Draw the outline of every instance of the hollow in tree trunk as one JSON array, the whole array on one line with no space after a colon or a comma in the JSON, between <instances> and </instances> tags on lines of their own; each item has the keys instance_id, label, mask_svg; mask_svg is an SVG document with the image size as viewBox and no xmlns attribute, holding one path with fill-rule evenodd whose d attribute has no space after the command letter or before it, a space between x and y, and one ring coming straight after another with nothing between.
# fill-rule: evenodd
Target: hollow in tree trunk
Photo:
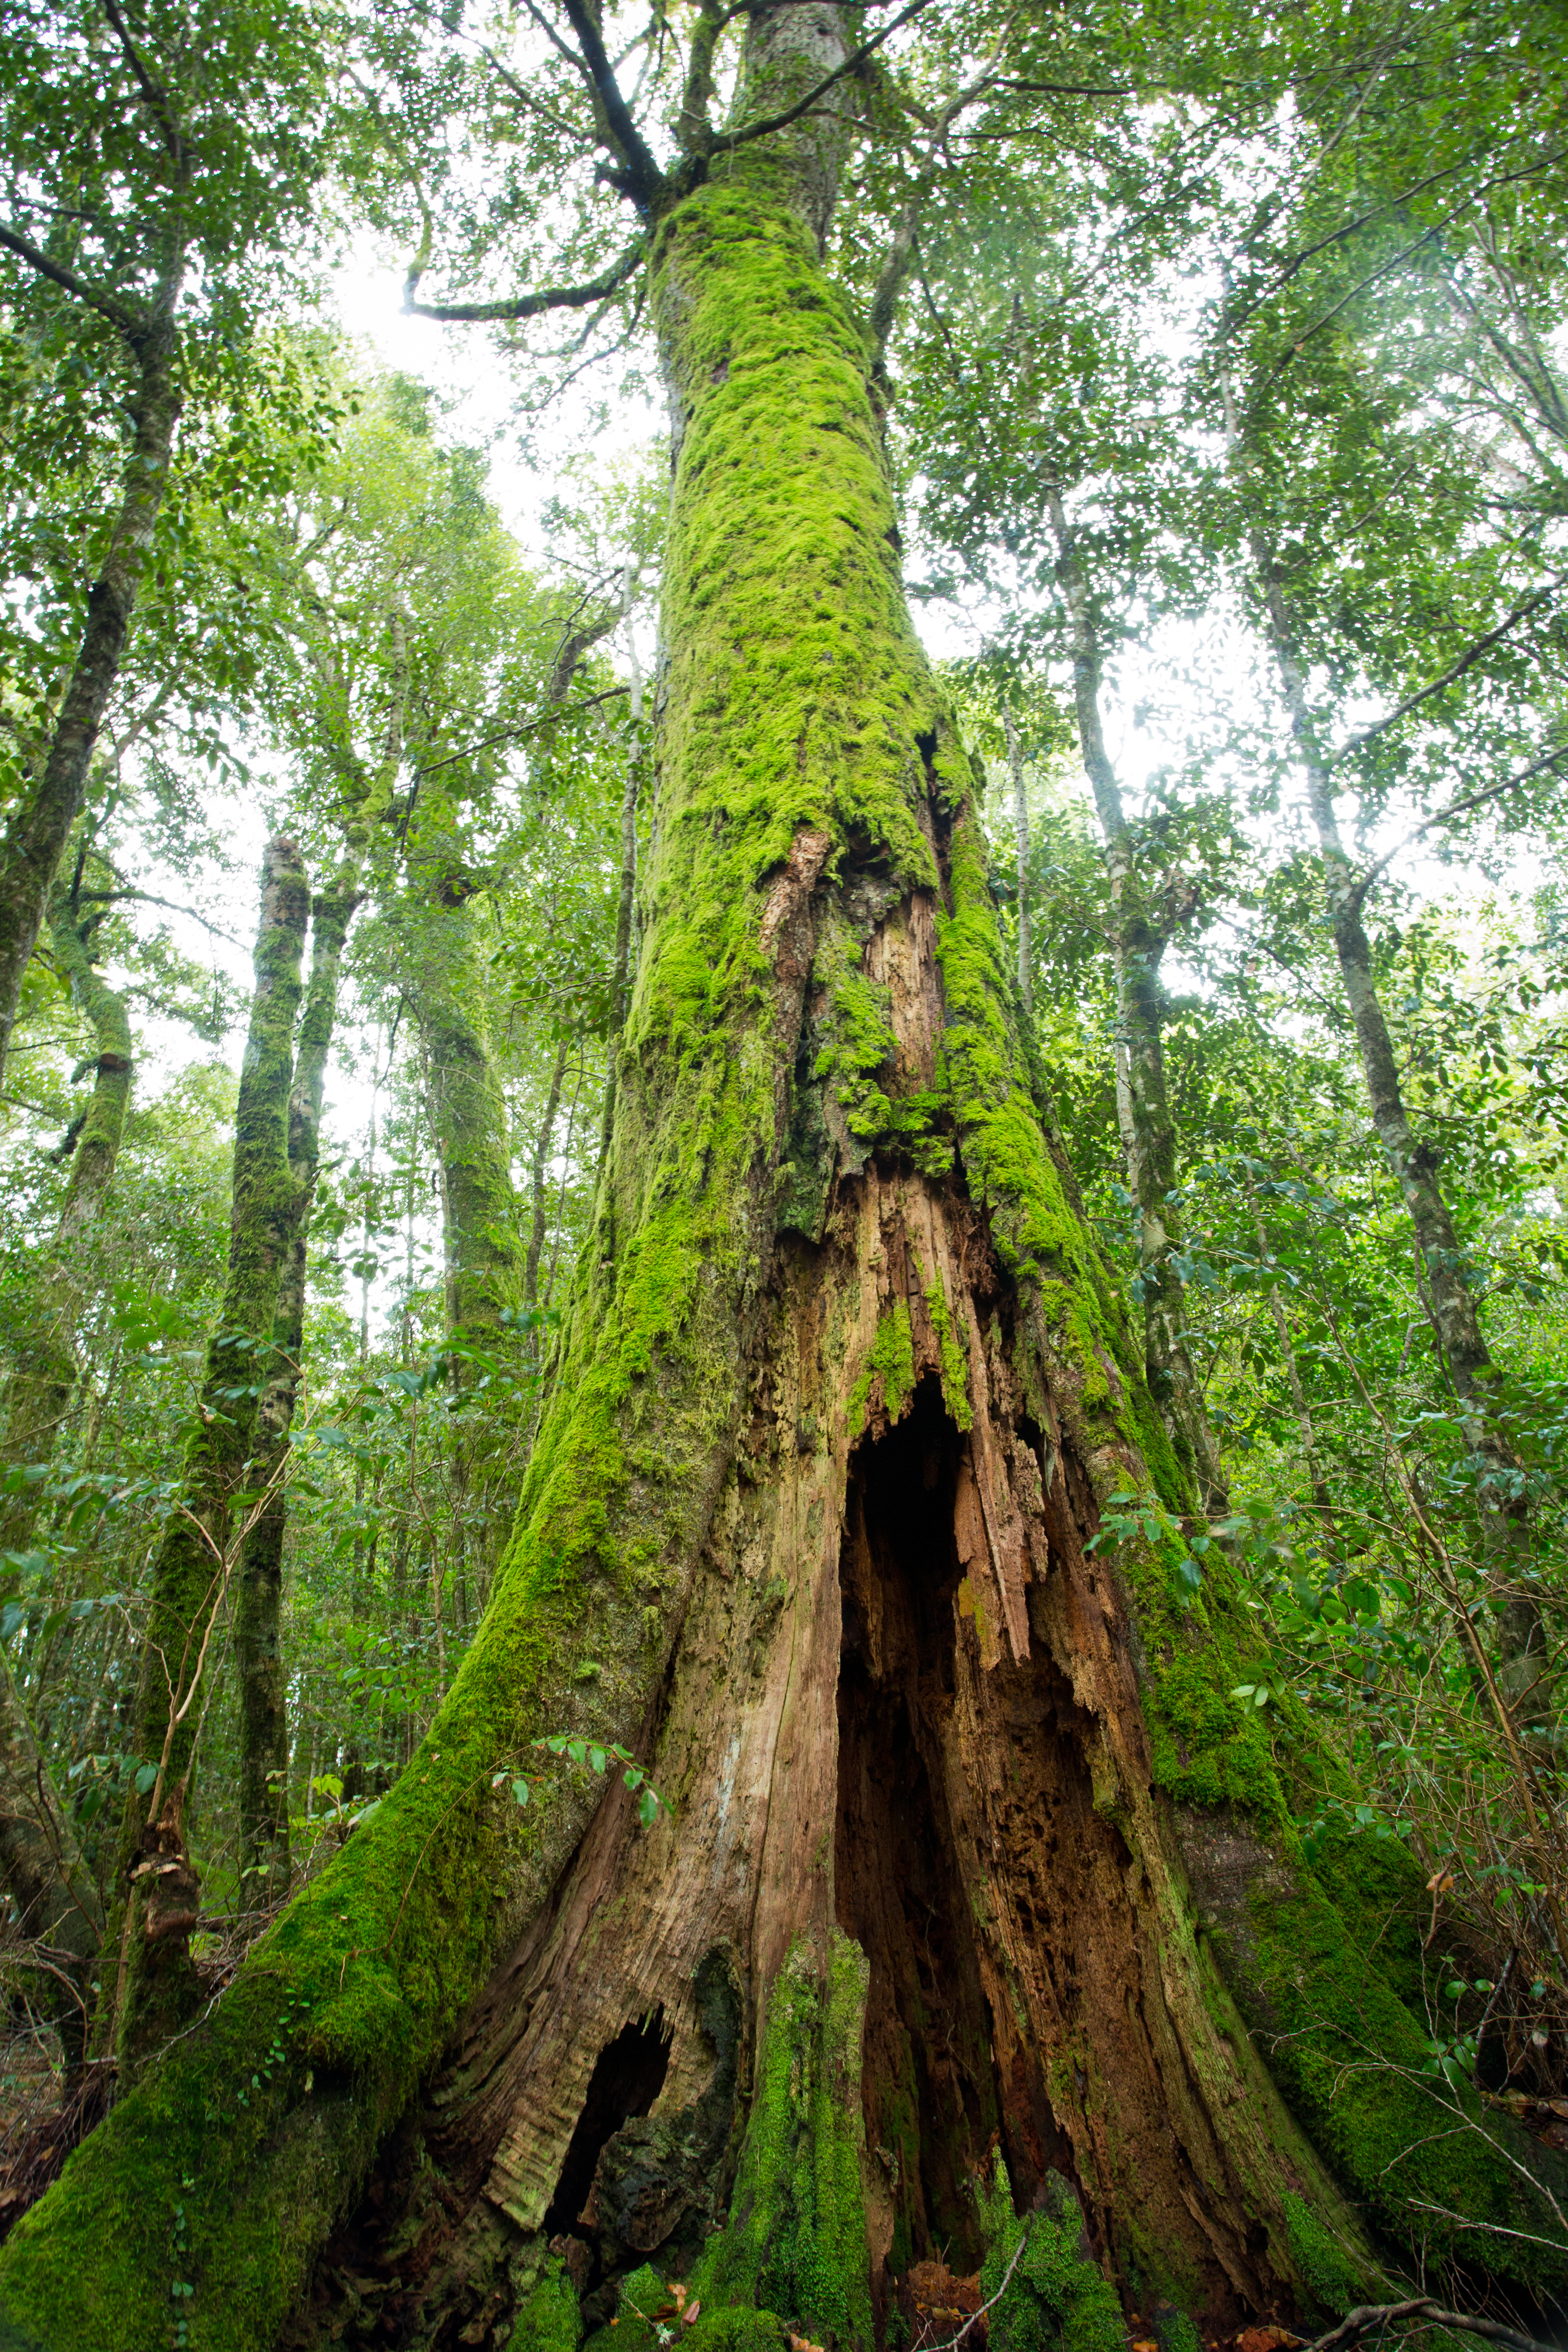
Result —
<instances>
[{"instance_id":1,"label":"hollow in tree trunk","mask_svg":"<svg viewBox=\"0 0 1568 2352\"><path fill-rule=\"evenodd\" d=\"M600 1216L565 1312L559 1370L487 1614L427 1738L376 1814L284 1912L214 2011L122 2101L0 2253L0 2309L66 2352L167 2328L170 2210L180 2200L191 2327L232 2348L276 2343L337 2227L319 2287L408 2345L540 2342L539 2304L581 2288L591 2318L644 2261L700 2285L699 2352L763 2305L816 2341L870 2346L899 2264L944 2242L972 2258L979 2233L965 2177L1001 2155L1019 2203L1080 2199L1093 2247L1129 2296L1215 2320L1343 2303L1378 2274L1367 2231L1411 2239L1413 2200L1545 2235L1528 2189L1423 2088L1426 2031L1408 2008L1410 1867L1355 1846L1307 1871L1268 1728L1228 1696L1249 1664L1250 1622L1221 1560L1185 1610L1156 1507L1119 1549L1089 1549L1112 1495L1191 1500L1142 1378L1141 1349L1084 1237L1028 1086L967 758L905 615L866 337L818 255L832 190L834 116L830 105L664 210L649 268L677 417L653 858ZM820 6L754 13L742 103L774 108L843 53L837 16ZM543 1760L531 1743L555 1729L634 1747L673 1809L643 1832L631 1791ZM1495 2236L1498 2263L1529 2269L1525 2242Z\"/></svg>"}]
</instances>

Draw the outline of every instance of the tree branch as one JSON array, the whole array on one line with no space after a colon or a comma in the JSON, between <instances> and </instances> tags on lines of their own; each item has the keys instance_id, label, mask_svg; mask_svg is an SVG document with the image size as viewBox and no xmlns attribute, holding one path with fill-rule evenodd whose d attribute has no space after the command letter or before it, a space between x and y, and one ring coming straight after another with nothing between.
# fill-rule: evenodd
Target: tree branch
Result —
<instances>
[{"instance_id":1,"label":"tree branch","mask_svg":"<svg viewBox=\"0 0 1568 2352\"><path fill-rule=\"evenodd\" d=\"M1322 764L1326 772L1360 749L1469 669L1484 652L1511 632L1512 628L1551 600L1565 575L1558 574L1546 587L1533 592L1512 609L1498 625L1470 645L1447 670L1409 697L1384 718L1355 733L1344 745L1327 756Z\"/></svg>"},{"instance_id":2,"label":"tree branch","mask_svg":"<svg viewBox=\"0 0 1568 2352\"><path fill-rule=\"evenodd\" d=\"M1497 784L1470 793L1438 812L1404 837L1369 869L1349 896L1349 902L1358 913L1375 881L1397 856L1437 826L1504 795L1520 787L1540 772L1568 758L1568 743L1544 753L1517 773Z\"/></svg>"},{"instance_id":3,"label":"tree branch","mask_svg":"<svg viewBox=\"0 0 1568 2352\"><path fill-rule=\"evenodd\" d=\"M145 64L114 0L102 0L105 13L141 91L142 97L157 121L172 161L182 169L183 164L183 137L167 90L153 78Z\"/></svg>"},{"instance_id":4,"label":"tree branch","mask_svg":"<svg viewBox=\"0 0 1568 2352\"><path fill-rule=\"evenodd\" d=\"M81 902L104 905L123 902L134 902L151 905L173 912L194 921L214 934L239 946L243 944L229 931L190 907L138 888L126 887L110 890L82 890L77 894Z\"/></svg>"},{"instance_id":5,"label":"tree branch","mask_svg":"<svg viewBox=\"0 0 1568 2352\"><path fill-rule=\"evenodd\" d=\"M1136 94L1134 85L1086 85L1009 78L998 81L997 86L1009 91L1035 94L1100 96L1131 96Z\"/></svg>"},{"instance_id":6,"label":"tree branch","mask_svg":"<svg viewBox=\"0 0 1568 2352\"><path fill-rule=\"evenodd\" d=\"M494 321L520 320L555 310L581 308L610 297L634 274L645 253L646 239L640 237L597 278L575 287L546 289L506 300L466 304L423 304L414 299L426 262L423 254L411 268L405 282L402 312L444 321Z\"/></svg>"},{"instance_id":7,"label":"tree branch","mask_svg":"<svg viewBox=\"0 0 1568 2352\"><path fill-rule=\"evenodd\" d=\"M706 152L711 154L730 152L743 145L787 127L812 110L822 97L840 81L853 73L895 33L931 5L931 0L909 0L909 4L891 21L790 108L735 131L715 137Z\"/></svg>"},{"instance_id":8,"label":"tree branch","mask_svg":"<svg viewBox=\"0 0 1568 2352\"><path fill-rule=\"evenodd\" d=\"M499 730L438 760L421 764L416 772L416 782L444 768L501 742L523 740L546 726L628 693L628 686L618 686L579 699L571 704L549 709L545 715L521 726Z\"/></svg>"},{"instance_id":9,"label":"tree branch","mask_svg":"<svg viewBox=\"0 0 1568 2352\"><path fill-rule=\"evenodd\" d=\"M1354 2345L1363 2336L1396 2320L1416 2319L1486 2338L1508 2347L1510 2352L1546 2352L1546 2347L1527 2335L1490 2319L1457 2313L1427 2297L1416 2297L1403 2303L1360 2306L1350 2311L1338 2326L1306 2347L1306 2352L1338 2352L1338 2347Z\"/></svg>"},{"instance_id":10,"label":"tree branch","mask_svg":"<svg viewBox=\"0 0 1568 2352\"><path fill-rule=\"evenodd\" d=\"M683 149L689 152L707 148L713 135L709 107L713 92L713 61L717 41L730 13L719 10L715 0L704 0L693 32L677 122L678 133Z\"/></svg>"},{"instance_id":11,"label":"tree branch","mask_svg":"<svg viewBox=\"0 0 1568 2352\"><path fill-rule=\"evenodd\" d=\"M937 151L957 117L998 82L993 68L1002 50L999 43L968 83L947 98L936 111L924 116L928 141L925 165L909 193L878 275L868 315L868 327L873 351L879 362L883 358L894 323L900 293L913 257L919 211L936 167Z\"/></svg>"},{"instance_id":12,"label":"tree branch","mask_svg":"<svg viewBox=\"0 0 1568 2352\"><path fill-rule=\"evenodd\" d=\"M142 320L114 298L92 288L18 233L0 224L0 247L9 250L28 264L33 269L99 314L131 341L146 331Z\"/></svg>"},{"instance_id":13,"label":"tree branch","mask_svg":"<svg viewBox=\"0 0 1568 2352\"><path fill-rule=\"evenodd\" d=\"M620 88L597 26L584 0L563 0L564 8L579 42L597 100L612 140L627 170L629 192L643 211L648 211L664 185L664 175L637 126Z\"/></svg>"}]
</instances>

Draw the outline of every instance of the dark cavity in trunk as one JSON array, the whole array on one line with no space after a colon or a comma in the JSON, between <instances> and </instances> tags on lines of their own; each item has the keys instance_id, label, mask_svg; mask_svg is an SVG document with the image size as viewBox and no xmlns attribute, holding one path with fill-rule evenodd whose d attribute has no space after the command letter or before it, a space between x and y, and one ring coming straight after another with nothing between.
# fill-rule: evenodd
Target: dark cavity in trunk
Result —
<instances>
[{"instance_id":1,"label":"dark cavity in trunk","mask_svg":"<svg viewBox=\"0 0 1568 2352\"><path fill-rule=\"evenodd\" d=\"M957 2273L977 2270L984 2252L971 2183L1001 2152L1019 2209L1042 2202L1048 2172L1077 2183L1071 2144L1054 2115L1035 2037L1020 2019L1042 2000L1066 2023L1082 2000L1077 1944L1095 1930L1092 1884L1128 1866L1124 1841L1093 1810L1087 1753L1092 1729L1035 1627L1030 1659L981 1670L973 1596L955 1541L956 1498L969 1449L927 1377L905 1419L852 1458L841 1559L843 1612L835 1887L838 1924L865 1949L870 1967L862 2089L867 2149L893 2204L888 2273L938 2258Z\"/></svg>"}]
</instances>

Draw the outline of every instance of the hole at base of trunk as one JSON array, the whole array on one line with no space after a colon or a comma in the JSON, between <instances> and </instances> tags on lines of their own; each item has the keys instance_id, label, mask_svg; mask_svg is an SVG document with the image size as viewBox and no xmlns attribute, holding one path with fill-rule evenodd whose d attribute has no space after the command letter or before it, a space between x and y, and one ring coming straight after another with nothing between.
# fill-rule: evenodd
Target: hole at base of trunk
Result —
<instances>
[{"instance_id":1,"label":"hole at base of trunk","mask_svg":"<svg viewBox=\"0 0 1568 2352\"><path fill-rule=\"evenodd\" d=\"M656 2007L645 2020L629 2021L598 2055L544 2226L546 2236L574 2231L591 2188L598 2159L607 2141L631 2119L647 2116L664 2085L673 2036L664 2025L662 2007Z\"/></svg>"},{"instance_id":2,"label":"hole at base of trunk","mask_svg":"<svg viewBox=\"0 0 1568 2352\"><path fill-rule=\"evenodd\" d=\"M1019 2207L1034 2201L1051 2168L1075 2179L1071 2146L1052 2113L1034 2039L1013 2015L994 1951L984 1950L975 1923L1016 1860L1013 1836L968 1791L969 1781L1019 1779L1019 1753L1032 1750L1026 1779L1084 1777L1074 1740L1052 1738L1071 1695L1043 1656L983 1673L954 1530L958 1475L968 1449L927 1378L903 1422L852 1457L841 1559L843 1625L838 1701L840 1755L834 1877L839 1924L866 1952L870 1972L862 2080L868 2152L887 2196L883 2230L891 2273L938 2258L958 2274L975 2271L984 2252L971 2182L1001 2149Z\"/></svg>"}]
</instances>

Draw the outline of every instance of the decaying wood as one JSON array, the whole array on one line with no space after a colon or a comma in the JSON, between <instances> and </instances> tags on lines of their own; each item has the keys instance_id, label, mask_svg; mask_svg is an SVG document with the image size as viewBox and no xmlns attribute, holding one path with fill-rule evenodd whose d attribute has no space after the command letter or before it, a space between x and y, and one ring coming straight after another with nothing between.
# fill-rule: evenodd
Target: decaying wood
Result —
<instances>
[{"instance_id":1,"label":"decaying wood","mask_svg":"<svg viewBox=\"0 0 1568 2352\"><path fill-rule=\"evenodd\" d=\"M1192 1945L1174 1827L1155 1803L1127 1619L1109 1570L1085 1547L1096 1519L1068 1368L1032 1414L1015 1368L1018 1303L961 1183L888 1168L840 1143L821 1239L781 1237L753 1367L749 1423L714 1518L659 1717L641 1750L674 1810L644 1835L624 1789L608 1792L563 1882L476 2001L416 2137L443 2189L416 2227L405 2216L413 2137L402 2141L403 2186L377 2192L397 2212L402 2341L478 2343L550 2241L585 2277L687 2253L723 2216L771 1985L794 1945L846 1930L871 1962L864 2042L864 2197L875 2287L883 2310L896 2217L918 2256L979 2250L969 2179L1000 2148L1021 2202L1059 2171L1079 2184L1095 2252L1124 2258L1126 2217L1187 2263L1211 2315L1266 2310L1285 2287L1283 2216L1255 2213L1261 2147L1296 2147L1301 2167L1272 2165L1281 2198L1317 2172L1217 1986L1201 2000L1161 1957ZM897 1046L892 1088L930 1086L942 1017L930 899L919 892L868 920L862 968L888 988ZM762 929L786 991L810 972L824 842L805 833L774 889ZM868 1371L880 1324L907 1313L914 1385L892 1399ZM943 1310L965 1368L967 1430L943 1392Z\"/></svg>"}]
</instances>

